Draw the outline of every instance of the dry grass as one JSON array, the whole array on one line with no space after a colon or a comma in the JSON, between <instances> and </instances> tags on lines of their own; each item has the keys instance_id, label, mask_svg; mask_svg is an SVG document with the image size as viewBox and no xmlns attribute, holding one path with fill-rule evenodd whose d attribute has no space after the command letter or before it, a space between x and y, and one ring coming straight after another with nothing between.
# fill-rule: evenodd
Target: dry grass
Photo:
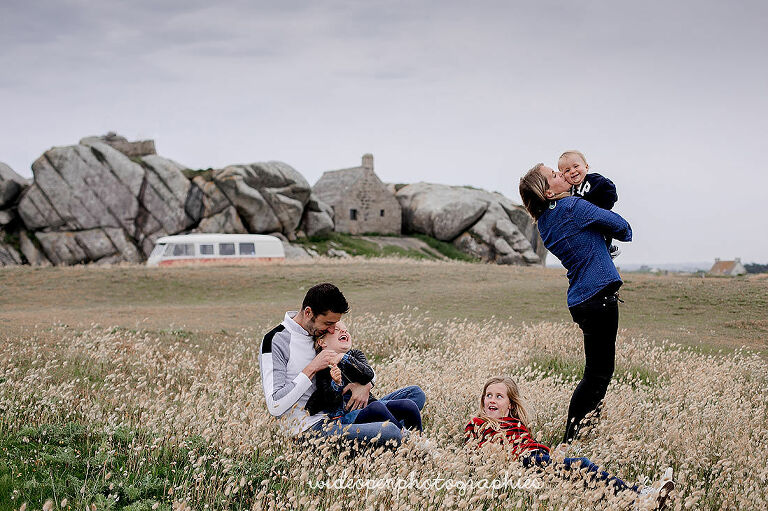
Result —
<instances>
[{"instance_id":1,"label":"dry grass","mask_svg":"<svg viewBox=\"0 0 768 511\"><path fill-rule=\"evenodd\" d=\"M441 321L456 317L481 321L493 315L515 323L543 321L571 322L565 303L567 283L563 270L401 260L328 260L312 263L289 263L281 266L227 267L148 268L141 266L48 268L10 267L0 271L0 336L15 337L58 322L82 329L93 323L146 330L162 336L173 330L185 330L198 337L220 336L262 322L275 323L286 310L295 309L308 286L324 279L340 285L352 304L352 314L377 313L394 314L405 305L415 306ZM768 336L765 332L765 311L768 306L768 280L756 278L722 279L626 274L620 325L630 335L656 341L668 340L708 350L728 349L745 345L756 350L768 350Z\"/></svg>"},{"instance_id":2,"label":"dry grass","mask_svg":"<svg viewBox=\"0 0 768 511\"><path fill-rule=\"evenodd\" d=\"M173 508L214 509L626 509L628 497L608 497L600 485L584 491L581 481L565 480L550 471L539 474L541 490L366 490L311 489L308 483L345 476L350 480L405 478L468 481L529 475L502 453L474 452L462 447L462 428L473 412L485 378L506 373L517 379L534 411L533 432L542 441L553 444L562 435L566 410L582 356L580 333L564 312L564 280L558 272L461 264L356 261L315 265L288 265L260 275L236 267L207 272L199 269L149 270L144 268L19 270L0 273L3 289L1 318L20 322L4 329L6 339L0 346L0 438L23 437L27 429L79 423L98 439L133 430L129 441L96 441L84 491L68 494L64 481L55 480L56 496L28 489L33 473L0 481L13 498L3 509L40 508L49 497L52 509L117 508L125 503L128 485L140 491L149 467L167 466L157 493L134 502L132 509ZM608 391L603 418L590 435L574 444L573 453L589 457L630 482L658 476L667 465L675 468L677 483L673 509L765 509L768 505L768 368L762 355L739 349L712 354L680 344L670 321L649 321L651 336L639 335L635 326L620 333L617 351L617 374ZM424 450L409 442L399 449L358 452L336 444L289 441L266 413L257 359L262 332L280 321L284 310L295 306L307 285L326 278L339 282L355 307L349 321L356 345L374 358L379 394L409 384L420 384L428 396L424 411L425 433L433 448ZM662 297L690 295L691 306L709 311L682 323L687 329L764 329L747 303L745 323L728 324L730 313L716 310L731 295L724 289L717 298L707 283L629 277L623 325L631 308L656 307L659 317L669 309ZM743 296L766 281L718 281ZM25 466L47 466L42 454ZM0 470L14 464L0 452ZM765 339L746 339L757 347ZM658 341L669 330L671 341Z\"/></svg>"}]
</instances>

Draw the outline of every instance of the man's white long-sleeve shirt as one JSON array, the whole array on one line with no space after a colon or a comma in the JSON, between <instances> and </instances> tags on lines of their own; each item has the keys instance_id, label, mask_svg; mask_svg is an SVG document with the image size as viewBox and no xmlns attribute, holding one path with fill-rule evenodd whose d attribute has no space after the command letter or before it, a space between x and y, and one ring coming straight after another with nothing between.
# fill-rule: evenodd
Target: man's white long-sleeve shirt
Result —
<instances>
[{"instance_id":1,"label":"man's white long-sleeve shirt","mask_svg":"<svg viewBox=\"0 0 768 511\"><path fill-rule=\"evenodd\" d=\"M259 358L263 388L268 409L271 414L285 419L285 425L293 435L309 429L313 425L326 417L324 413L309 416L304 407L315 389L315 383L301 371L316 357L312 338L293 318L298 312L288 311L283 322L265 335L262 341Z\"/></svg>"}]
</instances>

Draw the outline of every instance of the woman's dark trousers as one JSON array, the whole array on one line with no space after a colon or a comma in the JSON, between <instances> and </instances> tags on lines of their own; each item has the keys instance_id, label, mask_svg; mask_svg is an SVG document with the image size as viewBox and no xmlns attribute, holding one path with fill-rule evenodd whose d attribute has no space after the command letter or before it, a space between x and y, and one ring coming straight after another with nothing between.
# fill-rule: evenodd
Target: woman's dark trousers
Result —
<instances>
[{"instance_id":1,"label":"woman's dark trousers","mask_svg":"<svg viewBox=\"0 0 768 511\"><path fill-rule=\"evenodd\" d=\"M570 443L578 434L585 416L594 410L596 418L599 414L599 406L605 395L614 371L615 359L615 345L618 327L618 298L613 289L606 289L588 300L569 309L574 320L583 332L585 356L585 367L583 377L573 393L568 412L568 419L563 442Z\"/></svg>"}]
</instances>

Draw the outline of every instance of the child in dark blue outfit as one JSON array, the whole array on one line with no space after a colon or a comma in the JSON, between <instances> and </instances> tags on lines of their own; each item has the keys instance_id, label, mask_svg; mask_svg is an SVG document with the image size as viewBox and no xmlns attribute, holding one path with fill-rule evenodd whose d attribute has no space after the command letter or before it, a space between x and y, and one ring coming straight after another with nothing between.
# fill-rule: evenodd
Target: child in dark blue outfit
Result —
<instances>
[{"instance_id":1,"label":"child in dark blue outfit","mask_svg":"<svg viewBox=\"0 0 768 511\"><path fill-rule=\"evenodd\" d=\"M368 405L364 409L346 411L350 393L343 394L344 389L349 383L354 382L365 385L373 380L374 372L362 351L351 349L351 338L343 322L338 322L333 333L327 333L314 342L317 353L327 348L345 354L337 364L316 373L315 379L316 389L304 407L311 416L322 411L328 414L329 419L338 419L342 425L389 421L403 428L422 431L420 409L416 402L410 399L378 400L371 394Z\"/></svg>"},{"instance_id":2,"label":"child in dark blue outfit","mask_svg":"<svg viewBox=\"0 0 768 511\"><path fill-rule=\"evenodd\" d=\"M618 199L615 185L611 180L597 173L587 173L589 168L584 155L579 151L571 150L563 153L558 160L558 170L563 173L564 178L571 186L571 194L583 198L602 209L611 210ZM617 246L612 244L612 237L606 236L606 245L612 260L622 253Z\"/></svg>"}]
</instances>

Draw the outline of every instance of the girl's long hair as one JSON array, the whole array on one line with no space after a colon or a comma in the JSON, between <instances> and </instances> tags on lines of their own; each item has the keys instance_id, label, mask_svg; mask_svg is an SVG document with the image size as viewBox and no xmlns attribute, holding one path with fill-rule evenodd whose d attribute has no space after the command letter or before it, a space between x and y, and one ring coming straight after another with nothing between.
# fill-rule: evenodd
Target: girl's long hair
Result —
<instances>
[{"instance_id":1,"label":"girl's long hair","mask_svg":"<svg viewBox=\"0 0 768 511\"><path fill-rule=\"evenodd\" d=\"M528 428L529 416L527 409L521 397L518 385L515 381L508 377L493 377L485 383L480 399L480 417L484 418L491 424L499 427L499 421L486 415L484 407L485 396L487 389L490 385L500 383L505 385L507 389L507 396L510 401L510 407L509 416L518 419L526 429Z\"/></svg>"}]
</instances>

